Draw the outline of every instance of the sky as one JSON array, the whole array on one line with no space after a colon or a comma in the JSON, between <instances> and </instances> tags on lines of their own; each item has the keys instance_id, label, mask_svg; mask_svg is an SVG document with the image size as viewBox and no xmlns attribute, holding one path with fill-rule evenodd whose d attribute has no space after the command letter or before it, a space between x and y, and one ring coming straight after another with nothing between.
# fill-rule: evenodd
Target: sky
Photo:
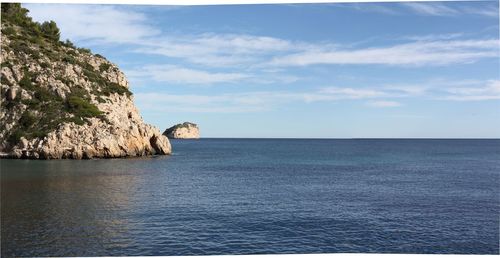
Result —
<instances>
[{"instance_id":1,"label":"sky","mask_svg":"<svg viewBox=\"0 0 500 258\"><path fill-rule=\"evenodd\" d=\"M129 79L135 102L145 121L164 130L172 125L186 121L198 123L202 137L297 138L500 138L499 11L498 1L478 1L474 2L429 2L239 5L194 6L25 4L35 21L55 20L61 30L61 37L102 55L119 67Z\"/></svg>"}]
</instances>

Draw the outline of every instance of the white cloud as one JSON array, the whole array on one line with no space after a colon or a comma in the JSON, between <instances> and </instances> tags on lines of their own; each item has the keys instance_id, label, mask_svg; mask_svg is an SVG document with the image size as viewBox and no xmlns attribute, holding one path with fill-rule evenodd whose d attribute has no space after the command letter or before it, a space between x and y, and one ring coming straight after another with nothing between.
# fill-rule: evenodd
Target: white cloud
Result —
<instances>
[{"instance_id":1,"label":"white cloud","mask_svg":"<svg viewBox=\"0 0 500 258\"><path fill-rule=\"evenodd\" d=\"M319 99L321 99L321 96L332 97L339 99L362 99L379 97L386 96L387 93L379 90L373 89L367 89L359 88L361 89L347 88L330 87L328 88L324 88L319 91Z\"/></svg>"},{"instance_id":2,"label":"white cloud","mask_svg":"<svg viewBox=\"0 0 500 258\"><path fill-rule=\"evenodd\" d=\"M435 2L433 3L411 2L409 3L402 3L400 4L404 6L419 14L435 16L442 16L455 15L459 13L459 11L453 8L449 7L442 3Z\"/></svg>"},{"instance_id":3,"label":"white cloud","mask_svg":"<svg viewBox=\"0 0 500 258\"><path fill-rule=\"evenodd\" d=\"M465 35L463 34L465 33L446 33L442 34L438 34L420 35L406 36L402 38L404 39L416 41L430 41L445 40L449 40L459 38Z\"/></svg>"},{"instance_id":4,"label":"white cloud","mask_svg":"<svg viewBox=\"0 0 500 258\"><path fill-rule=\"evenodd\" d=\"M499 43L497 39L457 40L462 34L453 34L412 36L413 42L378 47L360 48L346 48L332 42L311 43L307 42L293 42L276 38L247 35L222 34L182 35L171 38L156 39L144 44L134 51L142 53L161 55L182 60L192 64L214 67L234 67L242 69L258 70L269 67L305 66L319 64L343 65L347 64L356 65L370 64L375 65L422 66L434 66L455 64L472 63L484 58L496 58L499 54Z\"/></svg>"},{"instance_id":5,"label":"white cloud","mask_svg":"<svg viewBox=\"0 0 500 258\"><path fill-rule=\"evenodd\" d=\"M351 64L400 65L398 66L413 65L421 66L428 65L443 65L469 63L485 58L498 57L499 39L458 40L460 34L426 35L422 36L414 35L408 38L414 42L386 46L363 48L355 48L339 45L334 42L316 42L294 41L266 36L239 34L218 34L214 33L166 35L150 23L146 14L120 6L64 4L26 4L36 21L55 20L61 29L63 38L68 38L75 41L84 41L88 44L133 44L129 48L137 52L164 56L181 60L190 64L213 67L234 68L259 71L266 65L286 66L304 66L318 64ZM408 8L430 14L436 14L463 12L492 12L491 8L496 8L489 5L482 9L478 7L446 5L442 3L402 3ZM354 4L355 8L362 9L364 5ZM369 5L377 9L377 5ZM386 12L388 8L380 8Z\"/></svg>"},{"instance_id":6,"label":"white cloud","mask_svg":"<svg viewBox=\"0 0 500 258\"><path fill-rule=\"evenodd\" d=\"M125 74L133 81L151 80L159 82L165 82L183 84L187 84L208 85L220 83L228 83L245 82L259 84L267 84L282 83L286 84L298 81L300 78L296 76L284 74L278 71L261 71L257 74L250 73L230 72L217 72L183 67L172 65L150 65L146 66L134 68L125 71Z\"/></svg>"},{"instance_id":7,"label":"white cloud","mask_svg":"<svg viewBox=\"0 0 500 258\"><path fill-rule=\"evenodd\" d=\"M388 15L409 15L407 13L425 16L444 16L453 17L463 15L475 15L495 18L499 16L498 9L498 5L493 1L469 1L465 4L458 1L455 2L451 1L446 2L430 1L419 1L417 2L403 2L398 4L392 3L359 3L333 4L330 6L354 9L361 12L367 12L378 13Z\"/></svg>"},{"instance_id":8,"label":"white cloud","mask_svg":"<svg viewBox=\"0 0 500 258\"><path fill-rule=\"evenodd\" d=\"M67 38L73 41L91 41L111 43L132 43L140 41L145 38L159 35L160 31L147 23L148 18L144 14L137 12L125 10L118 6L96 5L64 4L25 4L30 11L30 16L36 21L42 22L44 21L53 20L59 25L63 39Z\"/></svg>"},{"instance_id":9,"label":"white cloud","mask_svg":"<svg viewBox=\"0 0 500 258\"><path fill-rule=\"evenodd\" d=\"M474 62L482 58L497 58L499 54L499 42L496 38L486 40L466 40L444 41L422 41L407 43L386 47L376 47L360 49L346 50L337 49L306 51L294 54L276 57L270 62L270 65L281 66L304 66L318 64L367 64L390 65L412 65L416 66L431 65L444 65L458 63L469 63Z\"/></svg>"},{"instance_id":10,"label":"white cloud","mask_svg":"<svg viewBox=\"0 0 500 258\"><path fill-rule=\"evenodd\" d=\"M210 72L171 65L151 65L149 66L142 67L136 70L131 70L126 72L131 78L146 78L161 82L167 82L185 84L203 84L226 83L233 83L249 77L250 76L242 73L232 73Z\"/></svg>"},{"instance_id":11,"label":"white cloud","mask_svg":"<svg viewBox=\"0 0 500 258\"><path fill-rule=\"evenodd\" d=\"M168 110L172 111L171 107L175 107L178 111L203 113L210 112L228 112L232 113L265 111L272 108L273 106L299 102L305 103L324 102L347 100L359 100L374 99L384 97L391 97L390 93L385 92L377 89L362 89L330 87L307 91L298 92L288 91L265 91L236 93L213 95L192 95L186 94L182 95L170 94L142 93L135 94L135 99L139 106L151 111L166 111L165 107L168 106Z\"/></svg>"},{"instance_id":12,"label":"white cloud","mask_svg":"<svg viewBox=\"0 0 500 258\"><path fill-rule=\"evenodd\" d=\"M404 84L396 85L388 85L381 87L385 90L392 93L393 95L402 97L411 96L420 96L426 93L426 92L429 88L428 82L425 86L423 85Z\"/></svg>"},{"instance_id":13,"label":"white cloud","mask_svg":"<svg viewBox=\"0 0 500 258\"><path fill-rule=\"evenodd\" d=\"M467 7L463 8L463 11L470 14L474 14L479 15L492 17L494 18L499 17L499 11L498 7L492 6L485 8L479 8Z\"/></svg>"},{"instance_id":14,"label":"white cloud","mask_svg":"<svg viewBox=\"0 0 500 258\"><path fill-rule=\"evenodd\" d=\"M371 101L373 102L368 102L367 105L373 107L381 108L390 107L396 107L401 106L401 103L394 101Z\"/></svg>"},{"instance_id":15,"label":"white cloud","mask_svg":"<svg viewBox=\"0 0 500 258\"><path fill-rule=\"evenodd\" d=\"M141 53L154 54L183 59L191 63L217 67L223 67L239 65L251 65L261 61L266 58L266 55L272 55L295 48L291 42L277 38L261 36L230 34L218 34L207 33L198 35L178 35L170 37L157 38L144 43L135 51Z\"/></svg>"},{"instance_id":16,"label":"white cloud","mask_svg":"<svg viewBox=\"0 0 500 258\"><path fill-rule=\"evenodd\" d=\"M446 100L463 101L471 101L494 100L500 100L500 80L491 80L486 82L481 85L474 87L451 87L444 90L449 94L441 98Z\"/></svg>"},{"instance_id":17,"label":"white cloud","mask_svg":"<svg viewBox=\"0 0 500 258\"><path fill-rule=\"evenodd\" d=\"M263 105L267 103L263 97L269 97L269 93L252 92L247 93L212 95L196 95L184 94L180 95L172 94L142 93L135 94L135 100L138 105L149 111L158 111L202 113L237 113L256 112L265 110L267 107Z\"/></svg>"},{"instance_id":18,"label":"white cloud","mask_svg":"<svg viewBox=\"0 0 500 258\"><path fill-rule=\"evenodd\" d=\"M349 8L354 9L361 12L368 12L392 15L399 15L400 13L399 11L394 8L393 7L392 9L393 5L382 4L372 3L368 3L364 2L366 3L341 3L331 4L331 6L336 7Z\"/></svg>"},{"instance_id":19,"label":"white cloud","mask_svg":"<svg viewBox=\"0 0 500 258\"><path fill-rule=\"evenodd\" d=\"M382 108L399 107L404 105L404 99L415 97L431 100L466 101L500 100L500 80L489 80L487 81L448 81L443 82L431 81L420 86L410 85L383 86L368 88L330 87L320 88L308 91L264 91L220 94L214 95L138 93L134 95L139 106L150 111L164 112L169 111L176 111L200 113L207 113L211 112L222 113L263 112L278 106L290 103L300 103L311 104L319 102L352 101L360 102L369 107Z\"/></svg>"},{"instance_id":20,"label":"white cloud","mask_svg":"<svg viewBox=\"0 0 500 258\"><path fill-rule=\"evenodd\" d=\"M493 1L477 1L474 3L470 2L465 5L456 3L436 2L416 2L400 3L400 5L412 11L417 14L421 15L432 16L448 16L471 15L476 15L490 17L499 17L498 9L498 5L495 5Z\"/></svg>"},{"instance_id":21,"label":"white cloud","mask_svg":"<svg viewBox=\"0 0 500 258\"><path fill-rule=\"evenodd\" d=\"M473 63L485 58L499 58L499 39L479 39L459 40L465 36L459 33L427 35L413 35L404 39L411 42L374 47L341 46L331 41L317 42L293 41L274 37L242 34L224 34L208 33L196 34L162 35L158 29L148 23L149 19L145 14L119 6L99 5L70 5L26 4L36 21L55 20L61 29L64 38L111 45L120 44L131 44L127 47L137 52L166 56L169 61L182 61L186 67L167 64L147 66L127 71L127 76L142 81L150 79L162 82L185 84L215 84L245 82L264 84L283 83L291 83L301 79L294 75L288 74L288 68L295 66L306 66L319 64L338 65L382 65L405 66L429 66ZM485 85L476 84L464 85L443 83L444 87L438 90L439 82L420 85L394 85L371 88L346 88L330 87L308 92L266 92L228 96L242 101L235 103L228 100L201 96L191 96L193 102L207 101L212 105L231 102L236 110L259 110L263 108L254 103L263 104L296 101L306 102L384 98L399 98L413 96L436 97L449 100L477 100L498 99L498 82ZM405 3L406 8L428 15L454 15L464 13L492 16L498 16L498 7L490 6L481 9L477 7L451 5L439 3ZM251 107L238 109L245 100ZM389 8L374 8L379 11L389 13ZM189 100L181 96L184 102ZM219 109L212 106L210 110ZM364 8L361 4L357 8Z\"/></svg>"}]
</instances>

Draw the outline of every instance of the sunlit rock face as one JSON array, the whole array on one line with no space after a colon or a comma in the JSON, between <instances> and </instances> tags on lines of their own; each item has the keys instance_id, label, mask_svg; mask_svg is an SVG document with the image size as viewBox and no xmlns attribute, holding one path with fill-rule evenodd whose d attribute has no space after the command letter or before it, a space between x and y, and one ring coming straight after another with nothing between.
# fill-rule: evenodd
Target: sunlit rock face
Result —
<instances>
[{"instance_id":1,"label":"sunlit rock face","mask_svg":"<svg viewBox=\"0 0 500 258\"><path fill-rule=\"evenodd\" d=\"M174 139L199 139L200 137L199 129L197 125L193 123L187 122L185 122L181 124L178 124L169 128L164 131L163 135L165 135L169 138Z\"/></svg>"}]
</instances>

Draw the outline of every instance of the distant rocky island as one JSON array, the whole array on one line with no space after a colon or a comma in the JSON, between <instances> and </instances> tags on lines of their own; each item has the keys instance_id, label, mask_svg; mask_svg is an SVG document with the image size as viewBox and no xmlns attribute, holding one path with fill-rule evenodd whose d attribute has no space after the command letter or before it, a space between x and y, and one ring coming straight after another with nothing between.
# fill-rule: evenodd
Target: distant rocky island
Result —
<instances>
[{"instance_id":1,"label":"distant rocky island","mask_svg":"<svg viewBox=\"0 0 500 258\"><path fill-rule=\"evenodd\" d=\"M155 127L145 124L133 102L133 97L125 76L116 66L101 55L91 53L89 49L75 47L68 39L64 42L60 41L60 32L54 21L41 23L35 22L27 15L28 11L19 4L2 2L1 7L1 70L0 151L3 157L38 159L57 159L112 158L172 153L169 140Z\"/></svg>"},{"instance_id":2,"label":"distant rocky island","mask_svg":"<svg viewBox=\"0 0 500 258\"><path fill-rule=\"evenodd\" d=\"M198 139L200 138L199 129L197 125L193 123L188 122L184 122L184 123L173 126L165 130L166 131L162 134L169 138L174 139Z\"/></svg>"}]
</instances>

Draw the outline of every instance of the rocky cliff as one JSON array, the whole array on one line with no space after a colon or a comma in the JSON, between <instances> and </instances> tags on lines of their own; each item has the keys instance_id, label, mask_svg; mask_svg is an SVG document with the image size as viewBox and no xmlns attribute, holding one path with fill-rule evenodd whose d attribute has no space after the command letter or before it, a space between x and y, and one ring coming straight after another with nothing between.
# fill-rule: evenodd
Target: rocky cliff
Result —
<instances>
[{"instance_id":1,"label":"rocky cliff","mask_svg":"<svg viewBox=\"0 0 500 258\"><path fill-rule=\"evenodd\" d=\"M166 128L165 132L162 134L165 135L169 138L176 139L198 139L200 138L199 129L197 125L193 123L185 122L181 124L178 124L167 129Z\"/></svg>"},{"instance_id":2,"label":"rocky cliff","mask_svg":"<svg viewBox=\"0 0 500 258\"><path fill-rule=\"evenodd\" d=\"M171 147L167 138L161 134L158 128L145 124L133 102L133 97L125 76L116 65L107 60L103 56L92 54L90 50L76 47L69 41L63 42L59 41L59 30L54 22L36 23L27 15L28 11L19 4L2 4L1 68L0 151L5 156L16 158L51 159L71 158L75 159L88 158L109 158L171 153Z\"/></svg>"}]
</instances>

